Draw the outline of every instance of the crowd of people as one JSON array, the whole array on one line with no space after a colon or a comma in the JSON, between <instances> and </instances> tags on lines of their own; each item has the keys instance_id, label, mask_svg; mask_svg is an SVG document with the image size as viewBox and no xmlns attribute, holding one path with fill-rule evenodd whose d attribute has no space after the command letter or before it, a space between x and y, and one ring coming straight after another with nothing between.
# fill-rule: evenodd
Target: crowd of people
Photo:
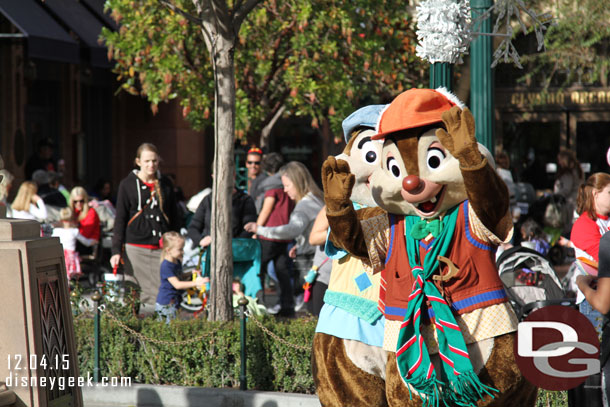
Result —
<instances>
[{"instance_id":1,"label":"crowd of people","mask_svg":"<svg viewBox=\"0 0 610 407\"><path fill-rule=\"evenodd\" d=\"M81 257L94 255L100 242L102 225L96 207L102 207L99 211L111 225L114 214L114 205L107 199L98 199L90 200L90 195L83 186L75 186L69 191L62 183L63 161L55 162L52 157L53 143L46 139L39 142L35 153L26 164L25 172L27 179L19 185L13 199L9 201L15 176L5 169L0 170L0 206L5 208L7 217L17 219L34 220L42 222L41 235L59 237L64 250L68 278L77 279L83 275L81 268Z\"/></svg>"},{"instance_id":2,"label":"crowd of people","mask_svg":"<svg viewBox=\"0 0 610 407\"><path fill-rule=\"evenodd\" d=\"M580 312L588 318L602 340L602 370L603 380L606 384L610 378L610 368L605 362L610 354L610 325L606 316L610 310L610 234L606 233L610 230L610 174L603 172L594 173L585 178L583 171L574 151L562 148L557 157L557 170L553 190L538 198L527 214L521 214L516 220L516 231L520 232L514 237L514 243L534 250L550 261L557 271L568 266L567 273L561 273L562 281L567 296L573 296ZM505 154L500 154L497 171L510 188L514 186ZM564 254L557 256L557 251Z\"/></svg>"},{"instance_id":3,"label":"crowd of people","mask_svg":"<svg viewBox=\"0 0 610 407\"><path fill-rule=\"evenodd\" d=\"M158 169L161 159L158 149L151 143L142 143L135 153L134 168L119 184L117 194L114 199L110 182L101 178L88 192L82 185L67 189L62 183L62 177L53 158L53 143L44 139L26 165L28 179L20 184L14 198L8 201L15 176L3 169L0 185L0 204L6 208L8 217L35 220L43 223L42 234L58 237L64 249L68 279L76 280L82 277L81 259L97 250L104 229L112 241L109 261L111 268L133 277L139 288L140 311L145 314L155 312L167 320L174 318L179 307L182 290L210 282L207 276L183 282L182 267L185 242L194 250L205 250L212 242L211 231L212 194L199 199L195 210L191 213L173 181ZM232 238L253 238L260 242L261 261L260 280L261 288L255 298L261 306L272 300L264 294L275 288L278 299L277 304L270 303L267 312L283 316L295 316L295 310L301 309L310 292L304 293L303 282L313 265L316 249L324 242L310 240L310 233L323 205L323 195L307 168L300 162L285 162L279 153L264 154L260 148L251 148L247 153L245 163L248 181L246 190L232 189ZM319 304L321 297L318 291L323 282L311 284ZM235 286L240 287L238 279Z\"/></svg>"},{"instance_id":4,"label":"crowd of people","mask_svg":"<svg viewBox=\"0 0 610 407\"><path fill-rule=\"evenodd\" d=\"M212 203L210 194L198 200L196 210L189 212L172 180L161 173L159 152L153 144L143 143L136 151L133 170L121 182L114 200L110 181L100 179L89 192L80 185L69 190L62 185L62 178L51 158L52 144L46 141L39 144L37 152L26 165L29 179L21 183L13 200L7 201L15 178L6 170L1 170L0 205L6 206L8 217L36 220L53 224L52 235L59 237L64 249L68 279L81 278L80 257L92 254L100 242L102 226L100 216L107 212L112 231L110 266L133 276L140 288L140 300L144 308L155 309L169 319L176 314L167 308L171 304L178 309L178 291L204 281L198 278L184 284L172 277L182 278L180 267L171 265L181 263L184 239L194 248L206 249L212 242L210 234ZM316 315L320 312L332 264L324 250L328 229L322 193L305 165L295 161L286 163L280 154L273 152L264 154L260 148L251 148L246 154L247 190L234 188L232 198L232 220L231 231L233 238L255 238L261 244L260 290L257 295L258 302L265 305L270 284L277 289L278 302L267 307L268 313L291 316L302 307L307 298L309 311ZM561 149L557 157L557 173L553 190L548 192L541 210L533 206L528 215L521 215L513 200L511 204L517 232L512 243L532 248L548 258L557 246L566 253L573 249L573 290L579 293L580 310L600 329L605 304L600 307L596 291L588 288L592 277L586 273L587 267L598 267L600 240L610 228L610 174L596 173L586 178L573 150ZM507 153L499 152L497 156L497 170L514 197L514 184ZM169 232L181 232L180 239ZM174 249L162 246L165 241Z\"/></svg>"}]
</instances>

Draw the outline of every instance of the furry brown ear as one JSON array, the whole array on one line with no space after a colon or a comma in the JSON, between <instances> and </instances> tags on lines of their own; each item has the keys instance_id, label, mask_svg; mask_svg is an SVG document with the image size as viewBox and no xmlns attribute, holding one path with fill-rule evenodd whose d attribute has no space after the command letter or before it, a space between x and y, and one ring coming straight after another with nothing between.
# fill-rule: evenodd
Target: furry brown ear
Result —
<instances>
[{"instance_id":1,"label":"furry brown ear","mask_svg":"<svg viewBox=\"0 0 610 407\"><path fill-rule=\"evenodd\" d=\"M356 139L359 134L363 131L361 127L351 133L351 136L345 148L344 147L343 153L349 156L351 155L351 150Z\"/></svg>"}]
</instances>

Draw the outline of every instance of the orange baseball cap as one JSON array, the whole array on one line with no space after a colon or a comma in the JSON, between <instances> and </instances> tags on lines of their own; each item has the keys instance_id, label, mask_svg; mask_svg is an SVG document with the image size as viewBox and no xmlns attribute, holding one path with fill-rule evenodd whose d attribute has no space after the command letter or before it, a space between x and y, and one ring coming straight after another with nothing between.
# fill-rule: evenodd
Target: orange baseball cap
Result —
<instances>
[{"instance_id":1,"label":"orange baseball cap","mask_svg":"<svg viewBox=\"0 0 610 407\"><path fill-rule=\"evenodd\" d=\"M437 89L410 89L398 95L387 107L382 113L377 128L377 134L371 138L375 140L384 138L391 133L403 130L420 127L442 122L441 116L443 112L450 110L454 106L465 107L459 99L444 88Z\"/></svg>"}]
</instances>

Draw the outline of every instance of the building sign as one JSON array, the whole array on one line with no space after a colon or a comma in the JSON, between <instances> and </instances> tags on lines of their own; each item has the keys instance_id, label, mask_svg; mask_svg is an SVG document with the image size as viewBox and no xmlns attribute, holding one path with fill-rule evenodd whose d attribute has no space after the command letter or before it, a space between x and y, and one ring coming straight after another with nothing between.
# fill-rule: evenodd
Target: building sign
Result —
<instances>
[{"instance_id":1,"label":"building sign","mask_svg":"<svg viewBox=\"0 0 610 407\"><path fill-rule=\"evenodd\" d=\"M292 161L290 160L306 162L311 159L311 154L312 156L313 151L312 147L308 146L294 146L296 147L288 146L282 146L280 151L287 161Z\"/></svg>"},{"instance_id":2,"label":"building sign","mask_svg":"<svg viewBox=\"0 0 610 407\"><path fill-rule=\"evenodd\" d=\"M509 104L514 107L524 107L544 105L559 105L557 106L570 105L610 104L610 90L604 89L589 91L580 90L576 91L526 92L515 92L510 94L510 100Z\"/></svg>"}]
</instances>

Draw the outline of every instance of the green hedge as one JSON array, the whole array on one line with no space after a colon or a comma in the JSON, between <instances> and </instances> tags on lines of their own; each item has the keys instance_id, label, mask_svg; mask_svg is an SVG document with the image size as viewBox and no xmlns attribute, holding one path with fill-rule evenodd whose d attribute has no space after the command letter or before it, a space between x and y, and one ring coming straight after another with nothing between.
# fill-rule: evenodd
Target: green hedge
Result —
<instances>
[{"instance_id":1,"label":"green hedge","mask_svg":"<svg viewBox=\"0 0 610 407\"><path fill-rule=\"evenodd\" d=\"M169 384L182 386L223 387L239 387L240 359L240 345L239 320L223 324L196 319L190 320L175 320L169 325L150 318L141 319L131 318L123 322L128 326L145 337L169 341L181 341L196 337L220 328L216 332L200 341L185 345L169 345L152 343L127 332L108 318L102 318L100 359L101 375L109 377L131 377L134 382L153 384ZM311 373L311 352L294 349L270 337L251 321L247 325L247 380L249 389L313 394L315 389ZM291 344L302 345L311 345L316 323L316 319L304 318L279 322L269 316L259 320L266 328ZM76 318L74 325L81 374L93 371L93 349L94 345L93 320L86 318Z\"/></svg>"},{"instance_id":2,"label":"green hedge","mask_svg":"<svg viewBox=\"0 0 610 407\"><path fill-rule=\"evenodd\" d=\"M196 343L185 345L159 345L140 339L126 331L108 318L102 318L101 329L101 348L100 355L101 375L109 377L131 377L133 381L139 383L210 387L239 387L240 361L240 345L239 320L224 324L197 319L189 320L175 320L169 325L150 318L141 319L131 318L124 321L126 325L146 337L169 341L182 341L219 329L213 334ZM313 394L315 389L311 371L311 352L294 349L267 335L251 320L247 325L247 373L248 389ZM304 318L278 322L273 317L265 317L259 320L266 328L289 343L303 346L311 344L317 320L312 318ZM74 322L81 375L86 372L93 372L93 352L94 340L92 319L78 318ZM567 393L540 390L536 407L554 407L567 406Z\"/></svg>"}]
</instances>

